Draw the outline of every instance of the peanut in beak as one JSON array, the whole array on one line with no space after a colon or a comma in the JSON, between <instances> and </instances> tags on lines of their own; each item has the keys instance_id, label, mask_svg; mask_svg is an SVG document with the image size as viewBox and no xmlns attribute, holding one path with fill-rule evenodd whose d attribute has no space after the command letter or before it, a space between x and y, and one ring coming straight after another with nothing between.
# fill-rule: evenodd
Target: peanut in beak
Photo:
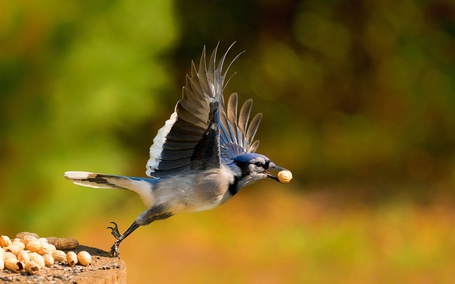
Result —
<instances>
[{"instance_id":1,"label":"peanut in beak","mask_svg":"<svg viewBox=\"0 0 455 284\"><path fill-rule=\"evenodd\" d=\"M290 171L286 170L283 170L279 172L277 176L279 181L282 183L289 183L291 181L292 177L292 173Z\"/></svg>"}]
</instances>

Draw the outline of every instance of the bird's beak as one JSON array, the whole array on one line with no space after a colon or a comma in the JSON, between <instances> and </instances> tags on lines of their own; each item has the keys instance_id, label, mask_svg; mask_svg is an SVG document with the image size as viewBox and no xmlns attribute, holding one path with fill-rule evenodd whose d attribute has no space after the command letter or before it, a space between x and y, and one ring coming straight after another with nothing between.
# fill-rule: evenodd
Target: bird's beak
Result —
<instances>
[{"instance_id":1,"label":"bird's beak","mask_svg":"<svg viewBox=\"0 0 455 284\"><path fill-rule=\"evenodd\" d=\"M270 163L268 170L279 171L277 172L284 171L288 171L288 170L282 167L278 166L273 163ZM281 182L278 177L273 175L268 171L267 172L267 177L279 182Z\"/></svg>"}]
</instances>

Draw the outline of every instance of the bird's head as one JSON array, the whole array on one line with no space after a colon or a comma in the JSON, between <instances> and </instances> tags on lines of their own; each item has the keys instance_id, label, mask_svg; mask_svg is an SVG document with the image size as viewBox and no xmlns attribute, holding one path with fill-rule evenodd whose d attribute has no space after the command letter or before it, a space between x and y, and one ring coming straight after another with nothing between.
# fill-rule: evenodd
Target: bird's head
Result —
<instances>
[{"instance_id":1,"label":"bird's head","mask_svg":"<svg viewBox=\"0 0 455 284\"><path fill-rule=\"evenodd\" d=\"M265 156L261 154L253 153L244 153L237 156L233 159L233 163L240 169L241 173L240 182L239 186L242 187L246 186L256 181L261 180L266 178L270 178L277 181L282 182L277 176L273 175L270 171L288 171L283 168L276 165L270 159Z\"/></svg>"}]
</instances>

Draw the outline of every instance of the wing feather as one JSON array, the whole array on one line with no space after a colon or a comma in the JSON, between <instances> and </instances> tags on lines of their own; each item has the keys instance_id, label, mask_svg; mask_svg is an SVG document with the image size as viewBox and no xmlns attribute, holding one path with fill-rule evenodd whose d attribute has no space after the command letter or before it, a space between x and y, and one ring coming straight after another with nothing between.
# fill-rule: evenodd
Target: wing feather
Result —
<instances>
[{"instance_id":1,"label":"wing feather","mask_svg":"<svg viewBox=\"0 0 455 284\"><path fill-rule=\"evenodd\" d=\"M246 139L247 141L251 141L254 137L256 134L259 127L260 123L262 119L262 113L259 113L255 115L248 127L248 129L246 135Z\"/></svg>"},{"instance_id":2,"label":"wing feather","mask_svg":"<svg viewBox=\"0 0 455 284\"><path fill-rule=\"evenodd\" d=\"M157 134L150 149L150 158L147 163L147 176L160 177L176 173L183 170L194 169L205 169L219 167L221 162L220 153L220 127L222 118L220 113L225 112L219 109L223 104L223 93L226 75L232 62L223 71L223 65L229 51L233 45L231 45L221 59L217 60L218 45L212 52L207 62L206 49L204 48L197 68L195 63L191 62L190 73L186 77L186 83L182 90L182 99L177 102L174 112Z\"/></svg>"},{"instance_id":3,"label":"wing feather","mask_svg":"<svg viewBox=\"0 0 455 284\"><path fill-rule=\"evenodd\" d=\"M224 163L230 163L234 157L240 154L248 152L255 152L259 145L259 141L253 141L255 135L261 122L262 114L256 114L254 118L248 123L252 108L252 100L250 99L244 102L239 113L238 110L238 97L237 93L233 93L229 98L226 108L226 111L221 114L221 128L220 137L222 161Z\"/></svg>"}]
</instances>

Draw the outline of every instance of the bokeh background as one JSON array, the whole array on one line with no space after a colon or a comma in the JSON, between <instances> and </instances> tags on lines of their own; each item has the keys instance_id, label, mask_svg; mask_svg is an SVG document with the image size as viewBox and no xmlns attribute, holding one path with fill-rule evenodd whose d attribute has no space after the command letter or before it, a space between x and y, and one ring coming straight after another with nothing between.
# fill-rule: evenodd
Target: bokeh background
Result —
<instances>
[{"instance_id":1,"label":"bokeh background","mask_svg":"<svg viewBox=\"0 0 455 284\"><path fill-rule=\"evenodd\" d=\"M44 236L71 236L86 244L108 250L114 240L105 226L116 220L123 232L145 207L135 193L77 187L64 179L62 173L68 170L86 170L143 177L149 148L156 132L170 115L181 92L192 59L198 59L204 45L211 51L220 41L220 53L236 40L228 59L245 50L230 70L235 74L227 88L227 92L238 92L241 100L254 99L254 112L264 112L263 123L256 137L262 141L259 151L293 172L294 180L286 186L267 180L250 186L225 205L213 211L182 215L141 228L122 243L121 256L127 262L129 283L359 283L446 283L454 281L455 243L455 2L448 0L424 1L402 0L320 1L316 0L220 1L165 1L151 0L113 1L7 0L0 3L0 233L13 236L20 231L32 231Z\"/></svg>"}]
</instances>

